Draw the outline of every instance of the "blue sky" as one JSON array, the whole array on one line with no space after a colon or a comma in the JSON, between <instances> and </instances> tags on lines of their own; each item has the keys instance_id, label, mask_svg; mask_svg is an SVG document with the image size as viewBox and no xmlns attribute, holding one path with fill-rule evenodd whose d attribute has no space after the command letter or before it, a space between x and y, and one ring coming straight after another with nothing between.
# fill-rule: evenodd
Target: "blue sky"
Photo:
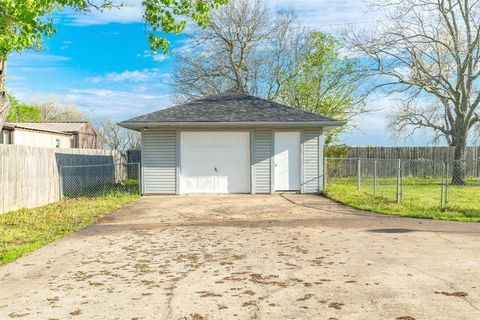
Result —
<instances>
[{"instance_id":1,"label":"blue sky","mask_svg":"<svg viewBox=\"0 0 480 320\"><path fill-rule=\"evenodd\" d=\"M141 21L141 9L136 0L132 0L132 5L125 8L104 13L95 12L85 15L66 13L55 18L58 34L46 41L44 50L38 52L28 51L21 54L13 54L9 58L8 90L21 100L26 102L35 101L56 100L62 103L76 105L85 111L90 118L108 117L118 121L166 107L172 104L168 82L175 57L175 49L188 45L184 35L170 37L172 44L172 53L168 56L152 54L149 50L145 26ZM361 0L344 1L312 0L271 0L270 4L273 10L290 7L294 8L303 24L322 31L335 33L348 22L362 25L377 19L380 13L369 14ZM396 103L389 97L372 97L367 106L376 110L357 119L359 129L342 135L342 143L357 145L417 145L428 144L429 140L422 134L406 141L392 141L385 119Z\"/></svg>"}]
</instances>

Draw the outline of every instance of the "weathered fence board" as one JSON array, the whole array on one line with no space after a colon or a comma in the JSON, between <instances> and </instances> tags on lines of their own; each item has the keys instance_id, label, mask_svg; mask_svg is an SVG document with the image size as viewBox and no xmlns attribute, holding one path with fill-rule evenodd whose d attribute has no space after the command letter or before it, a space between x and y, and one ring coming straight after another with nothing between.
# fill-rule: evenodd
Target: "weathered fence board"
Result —
<instances>
[{"instance_id":1,"label":"weathered fence board","mask_svg":"<svg viewBox=\"0 0 480 320\"><path fill-rule=\"evenodd\" d=\"M126 163L127 158L125 153L111 150L76 149L62 149L42 148L14 145L0 145L0 214L22 208L32 208L60 200L60 184L59 167L64 166L99 165L107 165L115 163ZM126 173L115 172L116 177Z\"/></svg>"}]
</instances>

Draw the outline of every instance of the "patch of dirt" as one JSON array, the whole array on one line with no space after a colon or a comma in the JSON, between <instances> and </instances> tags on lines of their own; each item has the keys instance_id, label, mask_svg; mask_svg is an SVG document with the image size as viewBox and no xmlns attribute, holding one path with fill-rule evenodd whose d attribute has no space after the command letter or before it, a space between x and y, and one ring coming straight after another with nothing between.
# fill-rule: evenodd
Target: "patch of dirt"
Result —
<instances>
[{"instance_id":1,"label":"patch of dirt","mask_svg":"<svg viewBox=\"0 0 480 320\"><path fill-rule=\"evenodd\" d=\"M254 300L250 301L249 301L242 304L242 307L257 306L257 302Z\"/></svg>"},{"instance_id":2,"label":"patch of dirt","mask_svg":"<svg viewBox=\"0 0 480 320\"><path fill-rule=\"evenodd\" d=\"M70 315L75 316L79 315L81 314L81 310L79 309L77 309L69 313Z\"/></svg>"},{"instance_id":3,"label":"patch of dirt","mask_svg":"<svg viewBox=\"0 0 480 320\"><path fill-rule=\"evenodd\" d=\"M200 295L201 298L212 297L219 297L223 296L221 294L217 294L213 292L209 291L199 291L195 293L201 294Z\"/></svg>"},{"instance_id":4,"label":"patch of dirt","mask_svg":"<svg viewBox=\"0 0 480 320\"><path fill-rule=\"evenodd\" d=\"M296 300L299 301L305 301L310 299L315 295L311 294L305 294L304 296Z\"/></svg>"},{"instance_id":5,"label":"patch of dirt","mask_svg":"<svg viewBox=\"0 0 480 320\"><path fill-rule=\"evenodd\" d=\"M277 279L280 277L276 275L270 275L264 276L260 274L255 273L251 273L253 274L250 274L250 281L251 281L258 284L271 285L277 285L284 288L288 286L285 282L281 282L273 279Z\"/></svg>"},{"instance_id":6,"label":"patch of dirt","mask_svg":"<svg viewBox=\"0 0 480 320\"><path fill-rule=\"evenodd\" d=\"M409 316L400 316L402 317L397 317L396 320L417 320L413 317Z\"/></svg>"},{"instance_id":7,"label":"patch of dirt","mask_svg":"<svg viewBox=\"0 0 480 320\"><path fill-rule=\"evenodd\" d=\"M341 310L344 305L344 303L334 302L330 302L328 306L329 308L333 308L337 310Z\"/></svg>"},{"instance_id":8,"label":"patch of dirt","mask_svg":"<svg viewBox=\"0 0 480 320\"><path fill-rule=\"evenodd\" d=\"M149 280L142 280L141 283L148 286L149 285L151 285L155 283L155 281Z\"/></svg>"},{"instance_id":9,"label":"patch of dirt","mask_svg":"<svg viewBox=\"0 0 480 320\"><path fill-rule=\"evenodd\" d=\"M443 292L440 292L436 291L435 294L441 294L446 296L461 297L465 297L469 295L465 292L457 291L459 292L450 292L452 293L441 291Z\"/></svg>"},{"instance_id":10,"label":"patch of dirt","mask_svg":"<svg viewBox=\"0 0 480 320\"><path fill-rule=\"evenodd\" d=\"M12 318L21 318L26 316L30 314L28 313L19 313L13 312L9 314L8 315Z\"/></svg>"},{"instance_id":11,"label":"patch of dirt","mask_svg":"<svg viewBox=\"0 0 480 320\"><path fill-rule=\"evenodd\" d=\"M207 320L208 318L197 313L190 315L191 319L192 320ZM184 319L187 320L186 316Z\"/></svg>"},{"instance_id":12,"label":"patch of dirt","mask_svg":"<svg viewBox=\"0 0 480 320\"><path fill-rule=\"evenodd\" d=\"M47 298L47 300L49 304L54 304L59 301L59 297L57 296L51 298Z\"/></svg>"}]
</instances>

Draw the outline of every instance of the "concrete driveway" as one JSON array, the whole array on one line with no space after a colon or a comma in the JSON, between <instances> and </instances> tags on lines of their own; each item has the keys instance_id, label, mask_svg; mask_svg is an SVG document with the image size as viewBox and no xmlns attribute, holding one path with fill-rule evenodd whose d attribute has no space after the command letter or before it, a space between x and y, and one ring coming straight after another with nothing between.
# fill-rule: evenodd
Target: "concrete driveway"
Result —
<instances>
[{"instance_id":1,"label":"concrete driveway","mask_svg":"<svg viewBox=\"0 0 480 320\"><path fill-rule=\"evenodd\" d=\"M16 318L27 319L335 319L480 319L480 224L417 220L376 215L350 209L318 196L285 194L270 196L221 196L147 197L116 212L96 225L55 242L13 263L0 268L0 319Z\"/></svg>"}]
</instances>

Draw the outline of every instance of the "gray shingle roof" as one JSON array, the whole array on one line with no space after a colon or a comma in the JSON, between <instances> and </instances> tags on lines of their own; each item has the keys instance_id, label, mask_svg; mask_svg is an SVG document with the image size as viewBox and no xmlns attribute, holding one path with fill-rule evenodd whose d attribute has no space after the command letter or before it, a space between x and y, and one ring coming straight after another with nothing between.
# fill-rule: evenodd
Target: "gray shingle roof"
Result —
<instances>
[{"instance_id":1,"label":"gray shingle roof","mask_svg":"<svg viewBox=\"0 0 480 320\"><path fill-rule=\"evenodd\" d=\"M335 120L316 114L304 111L236 91L228 91L224 93L203 98L151 113L133 118L124 122L120 123L121 125L139 123L137 124L160 123L203 122L241 123L248 122L331 122Z\"/></svg>"}]
</instances>

